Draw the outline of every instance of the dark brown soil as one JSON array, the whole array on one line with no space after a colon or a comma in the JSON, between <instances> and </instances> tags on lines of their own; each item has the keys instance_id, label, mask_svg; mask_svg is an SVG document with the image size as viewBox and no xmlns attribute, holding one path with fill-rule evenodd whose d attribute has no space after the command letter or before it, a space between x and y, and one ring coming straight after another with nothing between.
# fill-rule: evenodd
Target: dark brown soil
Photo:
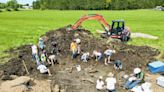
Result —
<instances>
[{"instance_id":1,"label":"dark brown soil","mask_svg":"<svg viewBox=\"0 0 164 92\"><path fill-rule=\"evenodd\" d=\"M131 73L134 68L137 67L141 67L145 69L148 62L150 62L155 59L154 57L158 55L159 51L156 49L146 46L136 46L115 42L111 42L110 43L108 39L101 39L96 38L88 31L83 29L81 30L68 31L66 30L67 26L56 30L52 30L48 32L44 35L42 36L44 39L46 46L46 50L48 54L52 51L51 41L55 41L57 42L57 46L56 51L60 52L59 53L58 56L59 64L54 66L55 67L49 66L49 67L53 75L53 77L49 77L46 75L39 74L39 73L36 69L36 67L35 62L32 61L31 50L30 45L28 45L22 46L13 51L18 52L18 53L16 57L9 60L10 61L4 64L5 65L0 66L1 71L3 71L3 75L16 75L21 76L26 75L26 73L23 65L22 60L24 60L30 73L30 76L32 76L38 79L51 79L53 85L56 84L61 85L61 87L66 89L66 92L96 92L95 89L95 83L93 83L89 81L83 81L83 79L89 79L94 81L95 82L97 78L97 77L101 75L106 76L109 71L111 71L117 75L120 71L118 71L114 70L113 65L105 66L103 62L97 62L92 59L87 63L84 63L79 60L80 56L76 57L78 58L74 60L71 59L70 51L69 50L70 44L73 38L78 35L78 38L82 39L81 40L81 48L83 52L89 51L91 54L93 50L97 49L102 51L102 52L109 47L116 50L118 52L112 56L112 60L120 59L123 63L123 71L128 72L126 73ZM82 68L82 72L77 72L75 66L76 64L80 64ZM95 69L99 72L95 73L90 73L87 71ZM72 72L70 72L71 67L72 68ZM123 91L118 91L121 92L125 92Z\"/></svg>"}]
</instances>

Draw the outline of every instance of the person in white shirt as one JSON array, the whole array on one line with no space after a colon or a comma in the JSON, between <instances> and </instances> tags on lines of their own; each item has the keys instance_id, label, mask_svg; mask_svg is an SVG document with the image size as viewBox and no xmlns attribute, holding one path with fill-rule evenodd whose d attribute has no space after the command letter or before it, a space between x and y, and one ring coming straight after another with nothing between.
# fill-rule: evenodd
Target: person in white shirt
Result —
<instances>
[{"instance_id":1,"label":"person in white shirt","mask_svg":"<svg viewBox=\"0 0 164 92\"><path fill-rule=\"evenodd\" d=\"M84 62L88 62L89 58L89 54L90 56L89 52L85 52L87 53L83 53L82 57L81 55L81 60Z\"/></svg>"},{"instance_id":2,"label":"person in white shirt","mask_svg":"<svg viewBox=\"0 0 164 92\"><path fill-rule=\"evenodd\" d=\"M53 66L55 65L53 64L58 64L57 58L56 55L50 55L48 58L48 63Z\"/></svg>"},{"instance_id":3,"label":"person in white shirt","mask_svg":"<svg viewBox=\"0 0 164 92\"><path fill-rule=\"evenodd\" d=\"M32 45L31 47L32 51L32 56L35 61L36 59L36 55L38 54L38 50L36 45Z\"/></svg>"},{"instance_id":4,"label":"person in white shirt","mask_svg":"<svg viewBox=\"0 0 164 92\"><path fill-rule=\"evenodd\" d=\"M104 81L102 80L103 78L101 75L98 80L96 82L96 89L99 91L104 89Z\"/></svg>"},{"instance_id":5,"label":"person in white shirt","mask_svg":"<svg viewBox=\"0 0 164 92\"><path fill-rule=\"evenodd\" d=\"M115 92L116 90L115 86L116 84L116 78L114 78L114 74L112 74L111 71L108 75L108 76L105 81L107 84L107 91L110 92Z\"/></svg>"},{"instance_id":6,"label":"person in white shirt","mask_svg":"<svg viewBox=\"0 0 164 92\"><path fill-rule=\"evenodd\" d=\"M77 51L78 49L77 54L79 54L81 53L81 41L78 37L76 40L75 38L77 45Z\"/></svg>"},{"instance_id":7,"label":"person in white shirt","mask_svg":"<svg viewBox=\"0 0 164 92\"><path fill-rule=\"evenodd\" d=\"M96 61L100 61L102 57L102 53L100 51L94 50L93 53L93 57L97 58L96 59Z\"/></svg>"},{"instance_id":8,"label":"person in white shirt","mask_svg":"<svg viewBox=\"0 0 164 92\"><path fill-rule=\"evenodd\" d=\"M39 66L38 64L37 70L41 71L39 72L43 74L44 74L48 73L50 77L51 76L52 76L50 71L45 65L41 64Z\"/></svg>"},{"instance_id":9,"label":"person in white shirt","mask_svg":"<svg viewBox=\"0 0 164 92\"><path fill-rule=\"evenodd\" d=\"M105 63L104 61L105 65L109 65L107 64L110 63L110 59L112 55L112 54L116 52L115 50L107 49L107 51L106 49L104 53L105 55Z\"/></svg>"}]
</instances>

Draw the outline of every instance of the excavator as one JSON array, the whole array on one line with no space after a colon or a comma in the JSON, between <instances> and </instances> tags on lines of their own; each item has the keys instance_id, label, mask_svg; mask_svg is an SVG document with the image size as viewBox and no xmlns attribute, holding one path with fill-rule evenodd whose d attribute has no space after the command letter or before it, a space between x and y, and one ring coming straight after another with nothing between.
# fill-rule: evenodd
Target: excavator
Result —
<instances>
[{"instance_id":1,"label":"excavator","mask_svg":"<svg viewBox=\"0 0 164 92\"><path fill-rule=\"evenodd\" d=\"M108 37L119 39L122 41L124 41L124 42L129 40L130 38L130 31L129 27L125 27L125 23L124 20L114 20L112 21L112 25L110 26L105 20L102 15L96 14L88 14L90 15L85 15L80 18L74 25L72 25L70 29L73 30L75 30L79 28L84 21L89 20L96 20L100 22L105 31L105 33L104 31L101 35L101 37L105 38Z\"/></svg>"}]
</instances>

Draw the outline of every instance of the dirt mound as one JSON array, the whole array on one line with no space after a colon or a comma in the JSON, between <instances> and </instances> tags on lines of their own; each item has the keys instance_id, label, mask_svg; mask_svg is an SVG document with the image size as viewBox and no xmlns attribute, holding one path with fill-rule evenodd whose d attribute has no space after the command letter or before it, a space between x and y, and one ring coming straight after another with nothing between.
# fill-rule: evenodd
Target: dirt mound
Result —
<instances>
[{"instance_id":1,"label":"dirt mound","mask_svg":"<svg viewBox=\"0 0 164 92\"><path fill-rule=\"evenodd\" d=\"M84 52L88 51L92 54L92 51L96 49L101 50L101 52L110 47L111 49L115 49L116 50L116 54L115 54L110 58L113 60L119 59L124 62L123 63L123 71L128 72L132 72L132 70L136 67L145 67L147 63L155 59L154 56L158 56L159 52L158 50L150 47L144 46L134 46L116 42L112 42L107 39L96 38L87 30L82 29L80 30L66 31L67 26L56 30L52 30L41 36L44 40L45 42L46 48L45 48L48 54L53 52L53 53L57 53L58 58L59 62L59 65L55 65L54 67L49 67L53 75L51 79L53 81L52 85L58 84L63 87L62 88L62 89L66 89L66 92L82 92L90 90L90 92L95 92L95 84L91 82L95 82L98 76L101 75L106 76L106 74L110 71L114 72L116 75L120 72L116 71L115 71L113 67L110 67L113 65L105 66L103 62L98 63L92 59L87 63L80 62L80 56L76 57L78 58L74 60L71 59L71 54L69 49L71 41L75 38L77 37L81 39L81 48L82 52ZM24 60L30 73L30 75L39 79L49 79L46 75L39 74L39 73L36 69L35 61L34 63L32 60L31 51L31 47L30 45L27 45L20 47L15 50L11 51L17 52L17 57L13 58L7 63L1 66L0 65L0 70L3 71L3 75L16 75L21 76L26 75L26 73L23 65L22 60ZM75 66L76 64L80 64L82 68L82 70L79 74L76 70ZM95 69L99 72L94 74L93 74L87 71L94 69ZM55 50L52 44L53 42L57 43ZM72 70L71 72L69 71ZM119 91L122 92L124 91Z\"/></svg>"},{"instance_id":2,"label":"dirt mound","mask_svg":"<svg viewBox=\"0 0 164 92\"><path fill-rule=\"evenodd\" d=\"M128 45L120 43L114 42L109 42L108 39L102 39L96 38L87 30L83 30L85 29L79 30L67 31L66 28L68 27L64 27L56 30L52 30L41 36L45 39L44 40L46 45L46 49L47 53L51 53L51 52L53 48L51 44L52 42L56 42L57 43L56 50L59 54L60 60L64 59L62 58L70 57L70 53L69 49L71 41L77 36L77 37L81 39L81 46L82 52L90 51L88 52L92 53L93 50L98 49L102 51L102 52L109 47L113 49L116 49L117 53L112 56L112 60L121 59L119 60L123 61L123 65L125 69L131 67L133 68L139 66L144 66L148 63L147 62L154 60L154 56L158 55L159 53L160 52L156 49L150 47L144 46L136 46ZM35 67L36 67L34 63L31 59L32 58L31 54L31 50L30 45L26 45L16 49L15 52L19 52L18 53L17 57L13 58L7 63L0 68L4 69L4 74L7 75L18 75L20 76L25 74L25 70L22 63L22 60L24 60L30 73L36 72L34 71L36 70ZM79 61L79 58L77 58L77 61ZM127 69L130 71L131 71L131 69ZM68 60L71 61L71 60L72 59Z\"/></svg>"}]
</instances>

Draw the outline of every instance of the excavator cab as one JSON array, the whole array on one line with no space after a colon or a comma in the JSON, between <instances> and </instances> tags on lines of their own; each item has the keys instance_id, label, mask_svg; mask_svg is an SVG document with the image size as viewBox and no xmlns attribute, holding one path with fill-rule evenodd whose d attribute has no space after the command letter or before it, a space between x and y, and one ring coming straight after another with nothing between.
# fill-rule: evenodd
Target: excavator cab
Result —
<instances>
[{"instance_id":1,"label":"excavator cab","mask_svg":"<svg viewBox=\"0 0 164 92\"><path fill-rule=\"evenodd\" d=\"M125 24L124 20L114 20L112 21L111 30L111 35L121 35L122 31L124 30Z\"/></svg>"}]
</instances>

